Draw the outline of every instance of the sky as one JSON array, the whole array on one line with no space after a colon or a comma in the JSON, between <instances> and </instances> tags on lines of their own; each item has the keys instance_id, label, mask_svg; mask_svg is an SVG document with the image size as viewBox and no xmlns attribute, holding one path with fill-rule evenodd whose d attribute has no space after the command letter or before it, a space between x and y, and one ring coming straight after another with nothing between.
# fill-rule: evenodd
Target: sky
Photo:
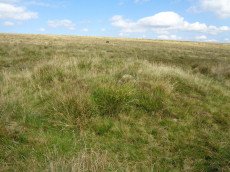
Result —
<instances>
[{"instance_id":1,"label":"sky","mask_svg":"<svg viewBox=\"0 0 230 172\"><path fill-rule=\"evenodd\" d=\"M55 34L70 35L93 36L119 37L136 38L176 40L201 41L204 42L219 42L230 43L230 0L0 0L0 33L17 33L40 34Z\"/></svg>"}]
</instances>

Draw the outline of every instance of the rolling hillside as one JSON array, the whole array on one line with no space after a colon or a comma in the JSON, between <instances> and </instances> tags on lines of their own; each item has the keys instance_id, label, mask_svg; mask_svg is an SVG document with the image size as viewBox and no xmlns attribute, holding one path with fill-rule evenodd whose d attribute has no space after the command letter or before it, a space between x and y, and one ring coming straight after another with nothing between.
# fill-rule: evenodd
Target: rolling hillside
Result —
<instances>
[{"instance_id":1,"label":"rolling hillside","mask_svg":"<svg viewBox=\"0 0 230 172\"><path fill-rule=\"evenodd\" d=\"M145 40L87 37L39 35L16 35L0 34L0 171L126 171L230 171L230 45L222 44Z\"/></svg>"}]
</instances>

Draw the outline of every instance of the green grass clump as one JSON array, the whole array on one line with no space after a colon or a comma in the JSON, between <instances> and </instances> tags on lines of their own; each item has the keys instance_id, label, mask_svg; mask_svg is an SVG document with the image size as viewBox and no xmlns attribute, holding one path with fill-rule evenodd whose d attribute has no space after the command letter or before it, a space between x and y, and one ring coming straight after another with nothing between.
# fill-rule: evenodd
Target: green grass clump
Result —
<instances>
[{"instance_id":1,"label":"green grass clump","mask_svg":"<svg viewBox=\"0 0 230 172\"><path fill-rule=\"evenodd\" d=\"M161 87L157 87L155 88L147 91L143 90L139 90L136 96L136 105L137 107L142 109L146 111L147 112L151 112L153 113L159 111L164 110L164 102L166 98L166 95L164 91Z\"/></svg>"},{"instance_id":2,"label":"green grass clump","mask_svg":"<svg viewBox=\"0 0 230 172\"><path fill-rule=\"evenodd\" d=\"M199 43L126 39L77 37L70 36L14 35L0 34L1 41L0 46L0 171L230 171L230 113L230 82L229 78L230 54L230 46L226 44ZM111 44L105 44L108 39Z\"/></svg>"},{"instance_id":3,"label":"green grass clump","mask_svg":"<svg viewBox=\"0 0 230 172\"><path fill-rule=\"evenodd\" d=\"M100 120L94 124L92 126L94 132L99 135L103 135L109 132L110 132L110 129L114 126L114 122L113 124L112 119L108 118L107 120L106 118L102 120L99 118Z\"/></svg>"},{"instance_id":4,"label":"green grass clump","mask_svg":"<svg viewBox=\"0 0 230 172\"><path fill-rule=\"evenodd\" d=\"M100 115L107 116L114 116L120 114L118 113L126 112L130 112L131 109L142 110L143 110L148 113L154 113L159 111L163 111L165 107L164 105L167 98L166 99L166 94L164 89L159 86L161 85L154 87L156 88L142 88L137 84L136 86L128 85L116 85L96 88L92 93L91 98L92 96L92 100L96 106L96 108L99 112ZM170 95L168 95L168 100L170 97ZM142 85L144 85L143 82Z\"/></svg>"},{"instance_id":5,"label":"green grass clump","mask_svg":"<svg viewBox=\"0 0 230 172\"><path fill-rule=\"evenodd\" d=\"M111 86L107 87L100 87L95 89L92 93L92 99L96 106L96 107L101 115L106 116L113 116L118 114L127 108L132 100L132 90L128 87L118 87Z\"/></svg>"},{"instance_id":6,"label":"green grass clump","mask_svg":"<svg viewBox=\"0 0 230 172\"><path fill-rule=\"evenodd\" d=\"M86 69L84 70L91 69L92 65L92 62L88 61L81 61L78 65L78 67L82 70L83 70Z\"/></svg>"},{"instance_id":7,"label":"green grass clump","mask_svg":"<svg viewBox=\"0 0 230 172\"><path fill-rule=\"evenodd\" d=\"M52 65L46 65L48 66L44 66L40 68L38 68L34 75L31 77L33 77L35 81L37 81L41 84L53 84L54 79L55 80L62 81L65 79L65 75L63 71L61 71L63 70L57 67L53 67Z\"/></svg>"}]
</instances>

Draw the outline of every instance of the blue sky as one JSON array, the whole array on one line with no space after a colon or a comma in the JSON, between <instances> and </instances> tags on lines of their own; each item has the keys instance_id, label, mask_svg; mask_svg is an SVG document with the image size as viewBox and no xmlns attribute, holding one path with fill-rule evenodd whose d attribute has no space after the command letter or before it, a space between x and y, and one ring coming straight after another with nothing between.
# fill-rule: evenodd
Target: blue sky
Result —
<instances>
[{"instance_id":1,"label":"blue sky","mask_svg":"<svg viewBox=\"0 0 230 172\"><path fill-rule=\"evenodd\" d=\"M142 0L54 0L0 0L0 32L5 33L24 33L47 34L62 34L75 35L98 36L127 37L137 38L160 39L185 40L215 42L230 42L230 0Z\"/></svg>"}]
</instances>

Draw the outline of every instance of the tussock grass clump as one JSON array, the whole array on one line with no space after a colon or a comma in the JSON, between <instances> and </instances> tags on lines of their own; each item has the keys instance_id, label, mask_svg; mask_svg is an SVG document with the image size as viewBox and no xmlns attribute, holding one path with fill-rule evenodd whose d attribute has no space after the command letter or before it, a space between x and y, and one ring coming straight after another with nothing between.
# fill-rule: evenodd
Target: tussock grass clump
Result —
<instances>
[{"instance_id":1,"label":"tussock grass clump","mask_svg":"<svg viewBox=\"0 0 230 172\"><path fill-rule=\"evenodd\" d=\"M114 125L113 120L110 118L104 118L103 120L99 118L95 118L94 120L96 121L92 124L92 128L94 132L98 135L103 135L109 132L110 132L110 130Z\"/></svg>"},{"instance_id":2,"label":"tussock grass clump","mask_svg":"<svg viewBox=\"0 0 230 172\"><path fill-rule=\"evenodd\" d=\"M126 86L110 86L106 87L96 88L93 92L91 97L96 106L96 107L101 115L105 115L109 116L116 115L126 109L129 105L132 100L132 95L133 90L130 87Z\"/></svg>"},{"instance_id":3,"label":"tussock grass clump","mask_svg":"<svg viewBox=\"0 0 230 172\"><path fill-rule=\"evenodd\" d=\"M140 82L141 83L137 83L134 85L127 84L119 85L121 84L117 84L110 86L106 86L97 88L93 91L91 96L94 103L95 104L99 114L105 116L113 116L123 112L127 112L128 113L133 107L137 110L143 110L147 112L148 113L153 113L164 110L166 104L165 104L167 99L169 100L170 99L170 95L165 92L164 88L161 87L161 85L156 85L156 82L152 87L152 85L148 83Z\"/></svg>"},{"instance_id":4,"label":"tussock grass clump","mask_svg":"<svg viewBox=\"0 0 230 172\"><path fill-rule=\"evenodd\" d=\"M63 36L12 35L0 34L0 98L0 171L160 171L229 171L230 149L230 90L229 70L230 58L230 46L218 44L165 41L139 40L129 39L95 38ZM111 44L106 44L107 40Z\"/></svg>"},{"instance_id":5,"label":"tussock grass clump","mask_svg":"<svg viewBox=\"0 0 230 172\"><path fill-rule=\"evenodd\" d=\"M90 61L80 61L80 64L79 62L78 67L82 70L83 70L86 69L84 70L91 69L92 66L92 62Z\"/></svg>"},{"instance_id":6,"label":"tussock grass clump","mask_svg":"<svg viewBox=\"0 0 230 172\"><path fill-rule=\"evenodd\" d=\"M139 90L136 96L136 103L135 103L137 107L142 109L146 111L147 112L151 112L153 113L159 111L163 111L165 107L164 102L166 98L166 94L162 88L158 86L158 87L155 88L150 90Z\"/></svg>"},{"instance_id":7,"label":"tussock grass clump","mask_svg":"<svg viewBox=\"0 0 230 172\"><path fill-rule=\"evenodd\" d=\"M33 75L32 74L32 78L36 81L38 81L41 85L54 84L53 82L54 80L63 81L65 78L65 74L63 70L57 67L50 65L47 65L43 66L37 69Z\"/></svg>"}]
</instances>

